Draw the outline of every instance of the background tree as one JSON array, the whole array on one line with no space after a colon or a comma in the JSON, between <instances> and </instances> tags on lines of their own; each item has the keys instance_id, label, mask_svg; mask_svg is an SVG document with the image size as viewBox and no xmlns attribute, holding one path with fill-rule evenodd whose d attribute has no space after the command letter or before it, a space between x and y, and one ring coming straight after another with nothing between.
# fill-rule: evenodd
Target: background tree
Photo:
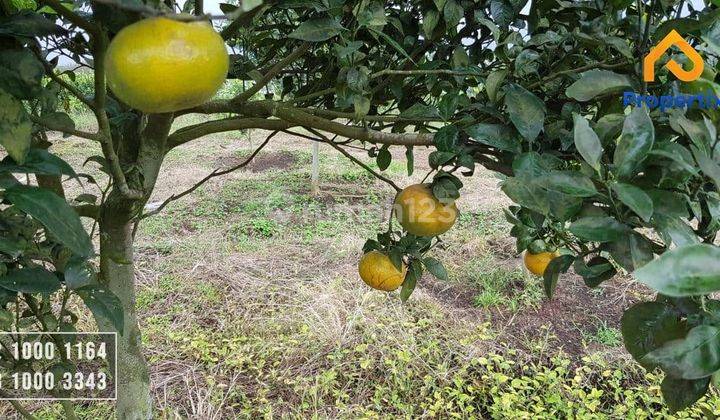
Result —
<instances>
[{"instance_id":1,"label":"background tree","mask_svg":"<svg viewBox=\"0 0 720 420\"><path fill-rule=\"evenodd\" d=\"M413 170L413 147L431 147L429 183L438 200L457 199L462 183L456 174L471 176L477 163L504 176L503 191L517 204L506 211L520 251L559 248L563 252L550 263L544 275L545 290L551 298L560 274L572 267L592 288L624 269L660 293L655 301L634 305L623 316L622 329L628 351L647 368L659 367L667 374L662 387L671 408L684 408L704 394L720 368L720 303L710 295L720 289L720 268L714 239L720 226L720 174L716 110L678 109L667 112L621 106L623 90L660 95L692 90L720 92L714 78L720 50L720 11L711 4L698 11L681 0L565 2L497 0L371 1L251 1L223 5L222 36L236 51L230 75L247 81L248 88L230 100L214 100L176 113L144 114L121 103L106 86L104 62L108 42L121 28L141 19L164 14L179 20L204 19L201 3L105 1L77 2L0 0L0 142L9 154L0 167L2 277L0 291L7 328L19 328L19 313L31 312L35 327L47 331L72 327L73 317L61 303L78 294L95 314L100 330L119 331L117 417L150 418L149 374L141 349L135 309L133 234L136 225L201 184L151 208L147 205L167 151L211 133L258 128L273 132L250 159L279 131L328 144L397 189L395 184L345 151L349 147L364 147L382 171L391 161L390 147L405 147L409 173ZM95 183L49 153L48 129L100 142L103 154L92 158L110 176L99 197L64 198L64 177ZM696 84L682 84L660 66L676 53L671 50L662 57L652 84L642 80L642 57L674 28L705 57L706 72ZM442 278L442 264L424 255L437 241L390 230L367 242L365 249L384 248L397 263L411 264L400 296L407 298L424 268ZM59 93L73 95L93 112L97 121L97 131L79 131L57 101ZM88 97L73 83L76 70L89 67L94 75L94 93ZM173 119L185 114L208 114L206 121L172 130ZM14 174L35 174L38 186L23 185ZM60 56L73 60L78 69L57 68ZM77 215L93 222L87 234ZM99 254L95 254L90 237L99 237ZM211 173L204 181L245 165ZM180 7L198 17L176 15ZM60 311L49 302L60 299Z\"/></svg>"}]
</instances>

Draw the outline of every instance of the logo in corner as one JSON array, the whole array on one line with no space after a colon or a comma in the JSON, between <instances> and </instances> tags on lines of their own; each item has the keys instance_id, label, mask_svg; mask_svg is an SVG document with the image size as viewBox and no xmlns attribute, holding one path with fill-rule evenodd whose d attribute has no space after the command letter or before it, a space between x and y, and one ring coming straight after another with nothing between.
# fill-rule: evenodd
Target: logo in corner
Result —
<instances>
[{"instance_id":1,"label":"logo in corner","mask_svg":"<svg viewBox=\"0 0 720 420\"><path fill-rule=\"evenodd\" d=\"M698 52L675 30L671 30L665 38L656 46L655 46L645 58L643 64L643 73L644 81L651 82L655 80L655 64L660 57L673 45L679 48L689 59L693 65L692 70L687 71L679 64L675 61L671 59L666 64L667 68L680 80L686 82L691 82L697 80L701 75L704 69L704 63L702 58Z\"/></svg>"}]
</instances>

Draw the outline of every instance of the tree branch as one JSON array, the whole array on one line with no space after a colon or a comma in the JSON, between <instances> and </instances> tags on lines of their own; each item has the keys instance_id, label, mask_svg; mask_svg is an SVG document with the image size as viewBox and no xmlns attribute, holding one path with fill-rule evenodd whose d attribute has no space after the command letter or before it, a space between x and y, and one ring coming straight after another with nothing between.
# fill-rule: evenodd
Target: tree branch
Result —
<instances>
[{"instance_id":1,"label":"tree branch","mask_svg":"<svg viewBox=\"0 0 720 420\"><path fill-rule=\"evenodd\" d=\"M421 122L444 121L442 118L408 118L397 115L367 115L362 118L367 121L390 122ZM322 116L334 119L338 118L349 119L355 119L355 114L351 112L346 112L316 108L297 108L311 115Z\"/></svg>"},{"instance_id":2,"label":"tree branch","mask_svg":"<svg viewBox=\"0 0 720 420\"><path fill-rule=\"evenodd\" d=\"M269 101L255 101L243 105L252 108L250 114L260 116L272 115L279 119L272 119L251 117L239 118L232 118L210 121L186 127L179 129L169 136L167 143L168 150L190 141L212 133L255 128L277 131L282 131L297 126L303 126L335 134L346 138L381 144L411 146L409 145L428 146L433 144L433 134L427 133L393 133L346 125L313 115L301 109ZM227 108L222 112L233 112Z\"/></svg>"},{"instance_id":3,"label":"tree branch","mask_svg":"<svg viewBox=\"0 0 720 420\"><path fill-rule=\"evenodd\" d=\"M593 63L574 69L570 69L557 72L527 86L526 85L526 89L533 89L538 87L543 84L562 76L575 74L584 72L590 70L600 68L609 70L621 67L629 64L625 61L620 63L612 64L608 64L604 62Z\"/></svg>"},{"instance_id":4,"label":"tree branch","mask_svg":"<svg viewBox=\"0 0 720 420\"><path fill-rule=\"evenodd\" d=\"M372 74L369 78L375 78L380 77L386 75L403 75L407 76L420 75L437 74L457 76L478 76L478 74L473 72L464 71L460 71L445 69L423 70L399 70L385 69Z\"/></svg>"},{"instance_id":5,"label":"tree branch","mask_svg":"<svg viewBox=\"0 0 720 420\"><path fill-rule=\"evenodd\" d=\"M234 104L247 102L252 96L258 92L274 78L287 66L293 62L306 52L307 52L311 45L310 43L305 42L298 47L291 53L268 70L267 73L250 88L237 96L230 101Z\"/></svg>"},{"instance_id":6,"label":"tree branch","mask_svg":"<svg viewBox=\"0 0 720 420\"><path fill-rule=\"evenodd\" d=\"M40 0L40 3L48 6L51 8L61 16L65 18L76 26L86 31L94 37L100 36L100 28L96 25L64 6L62 4L59 0Z\"/></svg>"},{"instance_id":7,"label":"tree branch","mask_svg":"<svg viewBox=\"0 0 720 420\"><path fill-rule=\"evenodd\" d=\"M294 98L289 101L292 103L296 103L312 99L329 94L333 93L335 92L335 88L328 88L323 90L306 95Z\"/></svg>"},{"instance_id":8,"label":"tree branch","mask_svg":"<svg viewBox=\"0 0 720 420\"><path fill-rule=\"evenodd\" d=\"M38 117L33 114L29 114L31 120L36 124L44 127L51 131L56 131L87 139L95 141L101 141L100 136L96 133L92 133L74 129L70 129L54 123L50 121L45 121Z\"/></svg>"},{"instance_id":9,"label":"tree branch","mask_svg":"<svg viewBox=\"0 0 720 420\"><path fill-rule=\"evenodd\" d=\"M42 64L48 77L56 83L68 91L91 110L94 110L94 104L87 98L82 93L76 86L62 79L60 75L56 74L52 66L40 54L34 47L32 50L34 54Z\"/></svg>"},{"instance_id":10,"label":"tree branch","mask_svg":"<svg viewBox=\"0 0 720 420\"><path fill-rule=\"evenodd\" d=\"M223 39L226 40L230 38L242 27L248 26L257 15L265 9L274 2L264 2L264 3L245 13L238 17L222 30L220 34Z\"/></svg>"},{"instance_id":11,"label":"tree branch","mask_svg":"<svg viewBox=\"0 0 720 420\"><path fill-rule=\"evenodd\" d=\"M252 118L227 118L229 119L215 120L206 122L178 129L167 137L167 149L169 150L195 139L214 133L256 128L261 129L277 131L281 131L296 125L280 120L274 119Z\"/></svg>"},{"instance_id":12,"label":"tree branch","mask_svg":"<svg viewBox=\"0 0 720 420\"><path fill-rule=\"evenodd\" d=\"M416 145L433 145L433 134L425 133L394 133L377 131L370 129L345 125L309 114L299 109L285 106L276 103L271 110L272 114L281 119L297 125L305 126L339 135L343 137L376 143L391 145L401 145L405 146Z\"/></svg>"},{"instance_id":13,"label":"tree branch","mask_svg":"<svg viewBox=\"0 0 720 420\"><path fill-rule=\"evenodd\" d=\"M346 151L340 146L322 134L311 128L306 128L311 132L319 137L324 142L330 145L335 149L353 162L360 166L367 171L377 178L393 187L398 193L402 189L390 179L386 177L375 171L363 162L356 158Z\"/></svg>"},{"instance_id":14,"label":"tree branch","mask_svg":"<svg viewBox=\"0 0 720 420\"><path fill-rule=\"evenodd\" d=\"M501 173L507 176L513 176L514 174L512 168L492 159L489 157L479 153L473 155L475 161L480 164L484 167L495 172Z\"/></svg>"},{"instance_id":15,"label":"tree branch","mask_svg":"<svg viewBox=\"0 0 720 420\"><path fill-rule=\"evenodd\" d=\"M156 208L140 216L139 220L141 220L159 213L169 204L173 201L177 200L191 193L212 178L230 173L243 167L250 163L259 152L267 145L271 138L275 136L279 131L273 131L257 149L243 162L233 167L224 170L216 169L213 171L190 188L178 194L174 194L164 201Z\"/></svg>"},{"instance_id":16,"label":"tree branch","mask_svg":"<svg viewBox=\"0 0 720 420\"><path fill-rule=\"evenodd\" d=\"M115 184L121 194L127 198L134 199L138 199L142 198L144 194L140 191L132 190L128 186L126 178L119 161L113 142L109 120L106 111L107 89L106 85L105 64L105 58L108 42L107 35L103 30L98 30L98 34L93 38L92 47L92 53L94 65L94 86L95 96L94 103L95 107L94 109L99 131L98 133L103 153L108 163Z\"/></svg>"},{"instance_id":17,"label":"tree branch","mask_svg":"<svg viewBox=\"0 0 720 420\"><path fill-rule=\"evenodd\" d=\"M92 204L84 204L72 206L73 210L81 217L85 217L90 218L95 220L99 220L100 208L98 205Z\"/></svg>"}]
</instances>

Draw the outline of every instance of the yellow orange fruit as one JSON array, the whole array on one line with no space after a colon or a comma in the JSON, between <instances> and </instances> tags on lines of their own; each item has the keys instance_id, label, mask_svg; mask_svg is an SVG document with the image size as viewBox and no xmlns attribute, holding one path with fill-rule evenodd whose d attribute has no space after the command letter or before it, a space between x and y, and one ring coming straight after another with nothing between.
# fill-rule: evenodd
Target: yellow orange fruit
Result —
<instances>
[{"instance_id":1,"label":"yellow orange fruit","mask_svg":"<svg viewBox=\"0 0 720 420\"><path fill-rule=\"evenodd\" d=\"M458 210L454 202L450 203L441 203L433 194L428 184L415 184L404 189L396 196L394 207L396 216L399 222L409 233L420 236L432 237L447 232L454 224L458 215Z\"/></svg>"},{"instance_id":2,"label":"yellow orange fruit","mask_svg":"<svg viewBox=\"0 0 720 420\"><path fill-rule=\"evenodd\" d=\"M215 32L210 24L203 21L183 22L162 17L141 20L122 29L112 40L108 48L105 62L107 79L110 88L117 97L131 107L147 113L157 113L172 112L202 104L214 95L227 77L229 58L223 39Z\"/></svg>"},{"instance_id":3,"label":"yellow orange fruit","mask_svg":"<svg viewBox=\"0 0 720 420\"><path fill-rule=\"evenodd\" d=\"M398 270L387 255L377 250L373 250L363 255L358 266L360 276L364 282L374 289L386 291L392 291L398 288L404 281L407 270L405 263L402 270Z\"/></svg>"},{"instance_id":4,"label":"yellow orange fruit","mask_svg":"<svg viewBox=\"0 0 720 420\"><path fill-rule=\"evenodd\" d=\"M550 262L560 254L557 251L553 252L543 252L535 254L526 251L524 257L524 263L527 269L532 273L538 276L542 276Z\"/></svg>"}]
</instances>

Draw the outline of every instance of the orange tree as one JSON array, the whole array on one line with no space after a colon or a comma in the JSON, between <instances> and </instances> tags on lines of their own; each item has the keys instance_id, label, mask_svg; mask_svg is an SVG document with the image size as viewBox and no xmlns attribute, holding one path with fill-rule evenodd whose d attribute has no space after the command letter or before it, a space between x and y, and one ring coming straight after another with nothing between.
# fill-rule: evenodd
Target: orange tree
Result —
<instances>
[{"instance_id":1,"label":"orange tree","mask_svg":"<svg viewBox=\"0 0 720 420\"><path fill-rule=\"evenodd\" d=\"M91 309L101 330L119 331L117 417L151 418L148 368L141 350L135 303L132 232L139 222L197 187L178 193L159 206L147 206L167 151L212 133L261 128L271 133L251 158L280 131L328 144L399 191L397 185L381 173L393 159L389 148L405 148L409 174L413 171L413 148L432 147L424 191L449 209L460 194L462 176L471 176L477 164L504 176L502 190L516 203L505 212L520 251L553 256L546 267L535 266L550 298L561 275L571 267L593 288L623 270L659 293L656 299L629 307L621 320L626 349L647 369L660 368L666 375L661 387L671 409L686 407L705 394L720 369L720 302L711 295L720 289L720 250L713 244L720 225L718 110L676 97L690 88L718 94L715 73L720 52L720 13L714 4L697 11L682 1L601 0L585 2L497 0L348 1L342 0L249 0L221 6L225 16L213 17L226 44L236 49L229 66L232 77L247 80L248 89L231 99L202 101L214 89L207 73L163 67L164 59L191 60L204 50L185 29L170 35L140 67L130 65L134 47L125 45L118 61L108 57L108 47L123 27L163 15L180 27L207 20L201 2L106 0L63 3L59 0L0 0L0 142L9 155L0 164L0 320L4 329L71 330L77 318L64 305L75 294ZM426 254L440 239L413 234L392 225L364 246L378 264L365 270L404 273L400 297L407 299L424 269L443 279L447 275L440 262ZM65 196L64 184L77 178L90 187L99 182L53 156L47 130L98 141L103 153L88 160L108 174L97 195ZM644 81L642 56L674 29L704 57L706 70L695 86L678 81L663 65L672 57L682 62L681 54L672 48L660 56L653 81ZM72 95L97 117L97 130L80 131L58 101L59 95ZM73 82L78 68L89 68L94 74L94 90L88 96ZM185 114L208 114L207 121L172 130L173 119ZM377 171L346 151L348 147L364 148L377 164ZM646 107L634 99L623 106L624 91L648 96ZM162 101L152 102L165 88L164 79L180 80ZM425 232L443 231L456 217L452 209L449 218ZM675 94L674 107L658 107L659 97ZM137 39L136 49L149 48L154 36ZM33 174L37 183L20 183L19 174ZM238 168L213 171L207 179ZM87 219L93 229L85 230L80 218ZM70 418L74 416L71 404L63 405ZM99 249L93 249L93 235L99 237Z\"/></svg>"}]
</instances>

